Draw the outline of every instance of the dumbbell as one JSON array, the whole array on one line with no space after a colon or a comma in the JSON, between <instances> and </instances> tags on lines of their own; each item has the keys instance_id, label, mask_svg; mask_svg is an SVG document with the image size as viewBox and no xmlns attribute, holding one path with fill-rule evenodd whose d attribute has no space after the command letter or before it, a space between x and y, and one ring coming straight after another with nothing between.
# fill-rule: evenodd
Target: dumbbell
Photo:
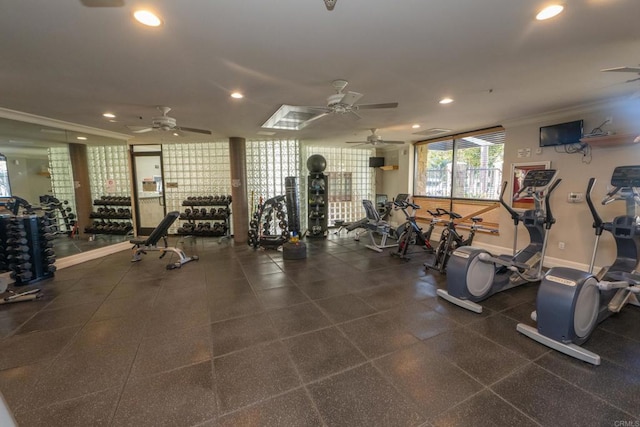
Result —
<instances>
[{"instance_id":1,"label":"dumbbell","mask_svg":"<svg viewBox=\"0 0 640 427\"><path fill-rule=\"evenodd\" d=\"M11 278L17 281L24 282L28 281L29 280L33 277L33 274L29 271L19 273L13 272L10 275Z\"/></svg>"},{"instance_id":2,"label":"dumbbell","mask_svg":"<svg viewBox=\"0 0 640 427\"><path fill-rule=\"evenodd\" d=\"M8 246L13 245L24 245L28 244L28 240L25 238L8 238L6 242Z\"/></svg>"},{"instance_id":3,"label":"dumbbell","mask_svg":"<svg viewBox=\"0 0 640 427\"><path fill-rule=\"evenodd\" d=\"M22 253L24 254L19 254L17 255L11 254L7 256L7 261L12 262L25 262L30 260L31 256L26 253Z\"/></svg>"}]
</instances>

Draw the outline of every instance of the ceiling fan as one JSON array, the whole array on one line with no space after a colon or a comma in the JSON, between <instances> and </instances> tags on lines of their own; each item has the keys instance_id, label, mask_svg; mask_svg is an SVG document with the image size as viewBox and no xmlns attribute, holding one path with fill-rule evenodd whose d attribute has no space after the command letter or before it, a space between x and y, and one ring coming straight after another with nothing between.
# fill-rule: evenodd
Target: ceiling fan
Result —
<instances>
[{"instance_id":1,"label":"ceiling fan","mask_svg":"<svg viewBox=\"0 0 640 427\"><path fill-rule=\"evenodd\" d=\"M212 133L210 130L182 127L177 126L176 119L167 115L171 108L164 106L158 106L157 108L162 114L161 116L153 117L151 122L151 126L139 126L127 125L127 128L131 130L134 133L144 133L154 131L173 131L179 135L182 132L187 132L211 135Z\"/></svg>"},{"instance_id":2,"label":"ceiling fan","mask_svg":"<svg viewBox=\"0 0 640 427\"><path fill-rule=\"evenodd\" d=\"M313 117L310 121L316 120L330 114L343 114L352 113L360 117L355 111L366 109L377 109L398 108L398 102L389 103L369 104L356 104L364 95L360 93L351 91L343 92L349 82L340 79L332 81L332 85L336 91L336 93L327 97L327 106L316 106L302 107L322 111L323 113Z\"/></svg>"},{"instance_id":3,"label":"ceiling fan","mask_svg":"<svg viewBox=\"0 0 640 427\"><path fill-rule=\"evenodd\" d=\"M371 135L367 136L366 141L348 141L345 143L352 144L369 144L374 146L383 145L390 144L388 145L395 144L404 144L404 141L397 141L383 140L381 136L376 133L377 129L373 128L369 130L371 130Z\"/></svg>"},{"instance_id":4,"label":"ceiling fan","mask_svg":"<svg viewBox=\"0 0 640 427\"><path fill-rule=\"evenodd\" d=\"M602 72L623 72L634 73L640 76L640 68L634 67L614 67L616 68L603 69ZM640 77L637 77L626 81L626 83L632 82L640 80Z\"/></svg>"}]
</instances>

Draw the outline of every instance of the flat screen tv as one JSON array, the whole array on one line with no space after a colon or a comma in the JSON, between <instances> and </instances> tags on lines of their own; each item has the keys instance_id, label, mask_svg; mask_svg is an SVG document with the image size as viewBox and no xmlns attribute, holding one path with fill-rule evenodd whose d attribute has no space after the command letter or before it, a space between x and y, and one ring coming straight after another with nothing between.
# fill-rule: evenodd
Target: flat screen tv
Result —
<instances>
[{"instance_id":1,"label":"flat screen tv","mask_svg":"<svg viewBox=\"0 0 640 427\"><path fill-rule=\"evenodd\" d=\"M539 146L542 147L581 143L580 140L583 136L583 120L569 122L548 126L540 127L540 135Z\"/></svg>"},{"instance_id":2,"label":"flat screen tv","mask_svg":"<svg viewBox=\"0 0 640 427\"><path fill-rule=\"evenodd\" d=\"M369 157L369 167L379 167L384 166L384 162L385 158L383 157Z\"/></svg>"}]
</instances>

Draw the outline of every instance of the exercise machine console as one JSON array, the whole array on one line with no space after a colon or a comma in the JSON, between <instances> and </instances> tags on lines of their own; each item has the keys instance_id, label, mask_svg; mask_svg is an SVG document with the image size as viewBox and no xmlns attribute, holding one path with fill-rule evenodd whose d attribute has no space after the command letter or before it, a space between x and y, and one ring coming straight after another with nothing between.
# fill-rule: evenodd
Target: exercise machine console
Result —
<instances>
[{"instance_id":1,"label":"exercise machine console","mask_svg":"<svg viewBox=\"0 0 640 427\"><path fill-rule=\"evenodd\" d=\"M556 179L557 171L552 168L542 170L530 170L526 173L521 188L513 197L514 201L530 197L534 202L534 209L529 209L520 213L504 202L504 195L507 185L507 181L503 185L500 197L500 202L510 214L515 226L513 255L504 255L494 256L484 249L471 246L462 246L453 251L447 270L447 289L437 289L437 295L458 306L477 313L482 313L482 306L477 303L486 299L494 294L526 283L539 281L542 276L542 265L547 244L548 233L555 220L552 215L549 202L550 195L562 179ZM517 228L521 221L529 233L530 243L517 253Z\"/></svg>"}]
</instances>

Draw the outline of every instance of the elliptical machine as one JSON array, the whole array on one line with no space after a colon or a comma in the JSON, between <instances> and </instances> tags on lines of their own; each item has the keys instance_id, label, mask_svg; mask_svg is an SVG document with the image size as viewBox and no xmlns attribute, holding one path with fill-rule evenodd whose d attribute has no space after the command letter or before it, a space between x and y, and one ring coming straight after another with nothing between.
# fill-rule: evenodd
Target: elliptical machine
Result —
<instances>
[{"instance_id":1,"label":"elliptical machine","mask_svg":"<svg viewBox=\"0 0 640 427\"><path fill-rule=\"evenodd\" d=\"M536 301L536 309L531 316L537 323L537 329L524 324L517 324L517 331L551 348L578 359L594 365L599 365L601 360L600 356L581 347L589 338L596 326L611 315L618 312L627 304L639 306L640 276L636 271L640 258L640 222L635 213L636 205L640 204L640 166L621 166L615 168L611 180L612 189L601 202L605 205L617 200L624 200L626 204L626 215L616 217L610 222L603 222L596 210L590 195L596 179L590 178L586 194L586 199L593 218L596 239L588 273L570 268L558 267L551 268L541 282ZM592 274L600 236L603 230L610 232L614 237L616 244L616 258L612 266L604 267L596 276Z\"/></svg>"},{"instance_id":2,"label":"elliptical machine","mask_svg":"<svg viewBox=\"0 0 640 427\"><path fill-rule=\"evenodd\" d=\"M552 215L548 198L562 180L556 178L556 170L546 169L544 170L529 170L524 178L522 188L514 195L513 200L518 200L524 197L533 198L534 208L518 213L504 202L504 195L508 182L504 182L500 197L500 202L510 214L515 227L513 255L503 255L495 256L483 249L471 246L458 247L451 255L447 272L447 290L437 289L437 295L458 306L477 313L482 313L482 306L477 303L496 293L530 282L538 282L542 276L542 264L546 250L548 233L555 220ZM517 228L521 221L529 233L530 241L528 246L516 253L517 241Z\"/></svg>"}]
</instances>

